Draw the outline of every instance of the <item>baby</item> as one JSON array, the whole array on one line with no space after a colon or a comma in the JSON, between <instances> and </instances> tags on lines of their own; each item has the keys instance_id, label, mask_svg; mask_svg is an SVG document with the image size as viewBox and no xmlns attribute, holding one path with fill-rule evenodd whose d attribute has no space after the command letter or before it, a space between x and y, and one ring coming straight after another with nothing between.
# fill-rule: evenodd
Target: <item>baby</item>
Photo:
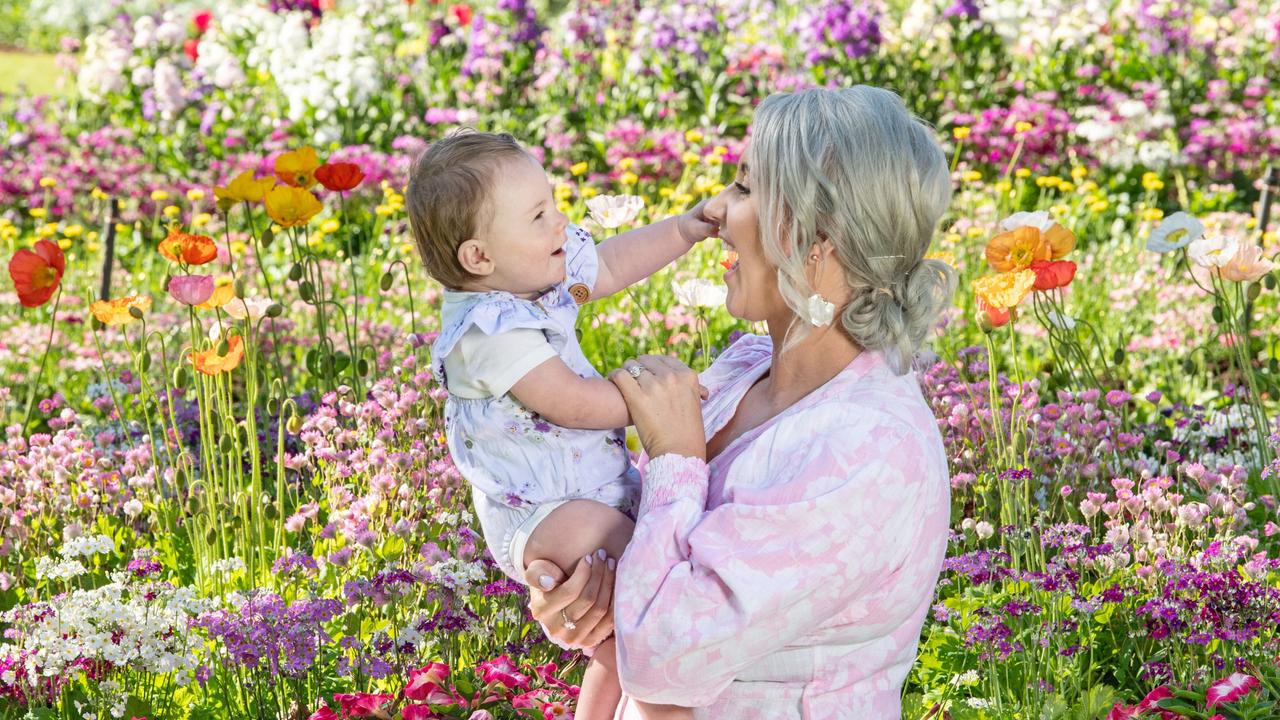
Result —
<instances>
[{"instance_id":1,"label":"baby","mask_svg":"<svg viewBox=\"0 0 1280 720\"><path fill-rule=\"evenodd\" d=\"M440 333L432 348L432 371L449 392L445 413L447 443L455 463L472 487L473 502L487 543L502 570L523 584L525 567L535 559L551 559L569 575L580 560L611 563L620 556L634 529L630 513L638 500L639 478L628 457L622 429L631 422L619 390L599 374L582 353L574 330L580 304L619 292L662 268L718 229L697 207L679 216L612 237L597 248L590 235L560 213L543 167L511 137L463 130L434 143L413 166L406 198L414 238L428 272L445 286ZM611 719L621 695L611 638L596 648L585 674L575 716L580 720ZM671 706L641 706L647 718L692 718L692 711Z\"/></svg>"}]
</instances>

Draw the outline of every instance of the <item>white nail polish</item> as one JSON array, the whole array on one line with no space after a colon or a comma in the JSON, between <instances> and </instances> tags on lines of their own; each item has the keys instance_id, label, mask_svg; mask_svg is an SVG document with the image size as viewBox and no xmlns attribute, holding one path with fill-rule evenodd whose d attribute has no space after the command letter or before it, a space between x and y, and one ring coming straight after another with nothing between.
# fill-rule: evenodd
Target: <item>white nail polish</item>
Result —
<instances>
[{"instance_id":1,"label":"white nail polish","mask_svg":"<svg viewBox=\"0 0 1280 720\"><path fill-rule=\"evenodd\" d=\"M616 569L616 560L610 558L607 562L608 570L612 571Z\"/></svg>"},{"instance_id":2,"label":"white nail polish","mask_svg":"<svg viewBox=\"0 0 1280 720\"><path fill-rule=\"evenodd\" d=\"M602 548L597 550L596 555L601 560L605 559L607 556L606 550Z\"/></svg>"},{"instance_id":3,"label":"white nail polish","mask_svg":"<svg viewBox=\"0 0 1280 720\"><path fill-rule=\"evenodd\" d=\"M588 565L592 564L593 559L592 555L588 554L584 559Z\"/></svg>"},{"instance_id":4,"label":"white nail polish","mask_svg":"<svg viewBox=\"0 0 1280 720\"><path fill-rule=\"evenodd\" d=\"M551 577L546 575L542 575L539 579L539 583L543 590L550 590L554 586L554 582Z\"/></svg>"}]
</instances>

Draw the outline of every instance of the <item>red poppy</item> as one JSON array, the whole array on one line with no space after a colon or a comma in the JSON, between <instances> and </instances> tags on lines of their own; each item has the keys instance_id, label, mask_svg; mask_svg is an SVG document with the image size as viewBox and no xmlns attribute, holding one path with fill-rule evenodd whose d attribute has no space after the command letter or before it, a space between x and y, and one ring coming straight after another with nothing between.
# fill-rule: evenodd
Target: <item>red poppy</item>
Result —
<instances>
[{"instance_id":1,"label":"red poppy","mask_svg":"<svg viewBox=\"0 0 1280 720\"><path fill-rule=\"evenodd\" d=\"M450 11L456 18L460 26L469 26L473 17L473 11L471 7L463 3L459 3L450 7Z\"/></svg>"},{"instance_id":2,"label":"red poppy","mask_svg":"<svg viewBox=\"0 0 1280 720\"><path fill-rule=\"evenodd\" d=\"M48 301L56 291L65 270L65 258L63 252L56 243L43 238L35 244L34 249L19 249L9 263L9 273L15 287L20 303L25 307L39 307Z\"/></svg>"},{"instance_id":3,"label":"red poppy","mask_svg":"<svg viewBox=\"0 0 1280 720\"><path fill-rule=\"evenodd\" d=\"M976 303L979 311L985 313L987 320L992 328L1001 327L1009 322L1011 318L1011 309L998 307L990 305L980 297L976 297Z\"/></svg>"},{"instance_id":4,"label":"red poppy","mask_svg":"<svg viewBox=\"0 0 1280 720\"><path fill-rule=\"evenodd\" d=\"M183 49L185 53L193 62L198 59L199 51L199 40L192 38L184 41Z\"/></svg>"},{"instance_id":5,"label":"red poppy","mask_svg":"<svg viewBox=\"0 0 1280 720\"><path fill-rule=\"evenodd\" d=\"M358 164L339 162L337 163L327 163L315 171L315 178L327 189L333 191L348 191L359 185L365 177Z\"/></svg>"},{"instance_id":6,"label":"red poppy","mask_svg":"<svg viewBox=\"0 0 1280 720\"><path fill-rule=\"evenodd\" d=\"M1074 278L1077 268L1076 263L1064 260L1054 261L1038 260L1030 263L1030 268L1035 274L1034 289L1044 291L1064 287L1070 284Z\"/></svg>"}]
</instances>

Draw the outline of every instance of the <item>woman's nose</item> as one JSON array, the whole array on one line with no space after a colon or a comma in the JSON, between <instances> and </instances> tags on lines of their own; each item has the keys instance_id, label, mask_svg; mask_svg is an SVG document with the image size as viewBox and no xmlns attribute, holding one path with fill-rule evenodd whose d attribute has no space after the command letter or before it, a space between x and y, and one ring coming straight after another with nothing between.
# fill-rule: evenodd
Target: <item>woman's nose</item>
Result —
<instances>
[{"instance_id":1,"label":"woman's nose","mask_svg":"<svg viewBox=\"0 0 1280 720\"><path fill-rule=\"evenodd\" d=\"M727 194L731 189L727 188L709 200L703 210L703 212L707 219L719 225L723 226L727 204Z\"/></svg>"}]
</instances>

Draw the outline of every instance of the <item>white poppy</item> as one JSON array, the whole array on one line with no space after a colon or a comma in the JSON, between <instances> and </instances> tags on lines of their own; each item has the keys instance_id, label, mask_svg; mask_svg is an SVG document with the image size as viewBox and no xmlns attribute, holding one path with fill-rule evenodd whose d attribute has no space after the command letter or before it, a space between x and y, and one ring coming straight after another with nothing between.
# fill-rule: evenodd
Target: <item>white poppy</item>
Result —
<instances>
[{"instance_id":1,"label":"white poppy","mask_svg":"<svg viewBox=\"0 0 1280 720\"><path fill-rule=\"evenodd\" d=\"M587 200L586 204L593 219L605 229L613 229L633 221L644 206L644 201L641 197L632 195L600 195Z\"/></svg>"},{"instance_id":2,"label":"white poppy","mask_svg":"<svg viewBox=\"0 0 1280 720\"><path fill-rule=\"evenodd\" d=\"M1047 318L1051 325L1060 330L1071 331L1075 329L1076 325L1076 320L1068 315L1063 315L1053 311L1048 311L1046 314Z\"/></svg>"},{"instance_id":3,"label":"white poppy","mask_svg":"<svg viewBox=\"0 0 1280 720\"><path fill-rule=\"evenodd\" d=\"M1184 212L1178 212L1169 216L1151 233L1146 246L1149 251L1160 253L1165 253L1185 247L1202 237L1205 231L1203 224L1196 218Z\"/></svg>"},{"instance_id":4,"label":"white poppy","mask_svg":"<svg viewBox=\"0 0 1280 720\"><path fill-rule=\"evenodd\" d=\"M251 323L255 323L262 318L273 303L270 299L260 298L234 298L221 308L229 315L238 320L248 319Z\"/></svg>"},{"instance_id":5,"label":"white poppy","mask_svg":"<svg viewBox=\"0 0 1280 720\"><path fill-rule=\"evenodd\" d=\"M1239 242L1235 237L1212 236L1199 238L1191 242L1187 247L1188 256L1191 261L1202 267L1209 268L1217 268L1227 265L1237 254L1239 247Z\"/></svg>"},{"instance_id":6,"label":"white poppy","mask_svg":"<svg viewBox=\"0 0 1280 720\"><path fill-rule=\"evenodd\" d=\"M678 303L687 307L716 307L721 306L725 303L727 296L727 287L723 285L718 285L702 278L695 278L682 282L673 282L672 286Z\"/></svg>"},{"instance_id":7,"label":"white poppy","mask_svg":"<svg viewBox=\"0 0 1280 720\"><path fill-rule=\"evenodd\" d=\"M1001 221L1000 226L1002 230L1010 231L1020 227L1028 226L1037 228L1043 233L1048 231L1056 222L1047 211L1037 211L1035 212L1017 212Z\"/></svg>"}]
</instances>

